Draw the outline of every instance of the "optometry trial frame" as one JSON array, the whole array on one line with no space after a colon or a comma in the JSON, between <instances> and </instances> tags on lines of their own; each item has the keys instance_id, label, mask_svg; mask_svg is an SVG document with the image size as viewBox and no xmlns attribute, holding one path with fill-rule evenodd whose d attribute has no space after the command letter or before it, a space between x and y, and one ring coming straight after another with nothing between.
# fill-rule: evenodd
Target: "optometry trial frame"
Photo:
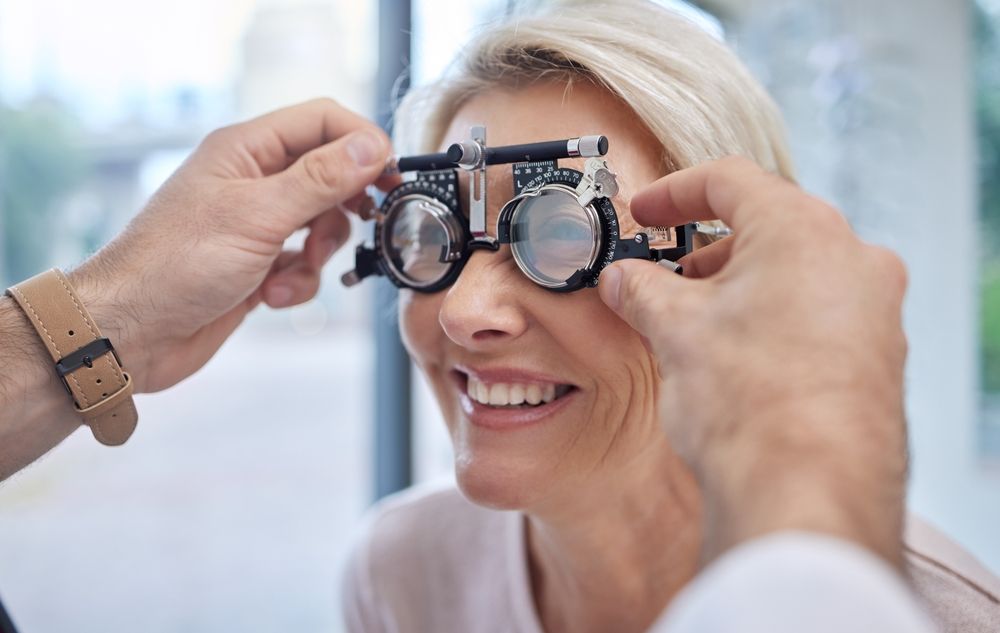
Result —
<instances>
[{"instance_id":1,"label":"optometry trial frame","mask_svg":"<svg viewBox=\"0 0 1000 633\"><path fill-rule=\"evenodd\" d=\"M693 250L693 235L698 232L718 236L730 235L729 228L693 223L675 227L651 227L631 237L620 236L618 217L611 200L619 192L617 177L602 158L608 152L608 138L600 135L495 147L486 146L486 126L473 126L468 139L450 146L446 152L391 158L385 172L417 174L389 192L376 212L373 246L359 245L355 253L355 268L341 277L344 284L351 287L370 275L384 275L398 287L429 293L440 291L454 283L471 254L477 250L495 251L507 243L518 268L537 285L556 292L569 292L597 285L600 272L613 261L630 258L662 262L678 273L683 271L674 262ZM512 164L514 196L500 208L495 239L486 230L486 166ZM458 170L469 172L468 219L462 212L459 202ZM558 166L559 158L586 157L584 171ZM650 248L650 232L659 240L676 239L674 247Z\"/></svg>"}]
</instances>

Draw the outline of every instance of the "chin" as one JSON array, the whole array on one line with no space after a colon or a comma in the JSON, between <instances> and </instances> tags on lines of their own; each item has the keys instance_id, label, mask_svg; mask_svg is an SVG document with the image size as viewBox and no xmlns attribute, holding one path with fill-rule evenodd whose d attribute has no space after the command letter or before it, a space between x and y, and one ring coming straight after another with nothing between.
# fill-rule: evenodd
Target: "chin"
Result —
<instances>
[{"instance_id":1,"label":"chin","mask_svg":"<svg viewBox=\"0 0 1000 633\"><path fill-rule=\"evenodd\" d=\"M523 510L536 504L548 488L548 477L529 464L525 464L523 459L505 459L494 456L466 455L456 456L455 465L456 480L460 490L468 500L478 505L498 510Z\"/></svg>"}]
</instances>

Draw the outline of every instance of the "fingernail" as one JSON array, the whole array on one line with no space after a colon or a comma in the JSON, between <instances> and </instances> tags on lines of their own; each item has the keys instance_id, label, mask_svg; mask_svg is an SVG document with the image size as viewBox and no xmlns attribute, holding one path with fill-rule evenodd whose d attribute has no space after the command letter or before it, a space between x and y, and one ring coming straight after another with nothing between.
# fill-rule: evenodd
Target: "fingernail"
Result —
<instances>
[{"instance_id":1,"label":"fingernail","mask_svg":"<svg viewBox=\"0 0 1000 633\"><path fill-rule=\"evenodd\" d=\"M362 167L371 165L379 161L382 157L382 139L370 130L361 130L351 134L347 141L346 152L357 165Z\"/></svg>"},{"instance_id":2,"label":"fingernail","mask_svg":"<svg viewBox=\"0 0 1000 633\"><path fill-rule=\"evenodd\" d=\"M266 293L267 297L267 303L273 306L278 307L286 305L292 299L292 290L290 287L283 285L275 285L268 288Z\"/></svg>"},{"instance_id":3,"label":"fingernail","mask_svg":"<svg viewBox=\"0 0 1000 633\"><path fill-rule=\"evenodd\" d=\"M600 275L599 280L599 288L603 288L601 295L607 305L614 310L617 311L620 305L619 294L622 276L622 273L616 265L603 270Z\"/></svg>"}]
</instances>

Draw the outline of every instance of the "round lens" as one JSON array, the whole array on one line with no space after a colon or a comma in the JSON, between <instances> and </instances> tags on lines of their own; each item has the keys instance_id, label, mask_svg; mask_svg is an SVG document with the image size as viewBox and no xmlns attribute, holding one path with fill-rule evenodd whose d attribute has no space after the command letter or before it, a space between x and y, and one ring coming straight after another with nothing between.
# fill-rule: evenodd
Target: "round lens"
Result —
<instances>
[{"instance_id":1,"label":"round lens","mask_svg":"<svg viewBox=\"0 0 1000 633\"><path fill-rule=\"evenodd\" d=\"M396 274L414 286L418 287L431 285L444 277L452 267L452 262L441 262L442 254L448 250L453 240L445 223L441 220L433 202L423 198L414 197L402 200L390 210L384 231L383 248L386 259Z\"/></svg>"},{"instance_id":2,"label":"round lens","mask_svg":"<svg viewBox=\"0 0 1000 633\"><path fill-rule=\"evenodd\" d=\"M512 253L520 268L537 283L546 287L554 288L563 287L572 275L582 269L590 268L594 263L599 248L600 230L594 216L578 203L574 195L566 191L552 188L541 190L537 195L524 199L512 213L510 234Z\"/></svg>"}]
</instances>

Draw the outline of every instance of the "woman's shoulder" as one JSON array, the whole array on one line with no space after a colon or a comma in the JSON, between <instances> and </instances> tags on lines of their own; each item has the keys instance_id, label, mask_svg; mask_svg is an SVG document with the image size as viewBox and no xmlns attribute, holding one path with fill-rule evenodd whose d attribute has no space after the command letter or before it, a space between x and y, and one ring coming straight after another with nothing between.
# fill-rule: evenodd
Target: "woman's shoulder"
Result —
<instances>
[{"instance_id":1,"label":"woman's shoulder","mask_svg":"<svg viewBox=\"0 0 1000 633\"><path fill-rule=\"evenodd\" d=\"M482 613L497 609L496 599L509 591L510 567L507 544L520 519L515 513L495 511L477 506L466 500L454 485L430 484L412 488L382 500L369 511L356 540L343 580L344 613L351 631L433 630L442 631L466 630L475 620L477 610ZM483 596L490 596L493 604L481 604Z\"/></svg>"},{"instance_id":2,"label":"woman's shoulder","mask_svg":"<svg viewBox=\"0 0 1000 633\"><path fill-rule=\"evenodd\" d=\"M910 515L907 521L905 540L905 551L907 570L916 592L938 622L943 633L1000 631L1000 579L984 567L967 551L944 534L921 518Z\"/></svg>"}]
</instances>

